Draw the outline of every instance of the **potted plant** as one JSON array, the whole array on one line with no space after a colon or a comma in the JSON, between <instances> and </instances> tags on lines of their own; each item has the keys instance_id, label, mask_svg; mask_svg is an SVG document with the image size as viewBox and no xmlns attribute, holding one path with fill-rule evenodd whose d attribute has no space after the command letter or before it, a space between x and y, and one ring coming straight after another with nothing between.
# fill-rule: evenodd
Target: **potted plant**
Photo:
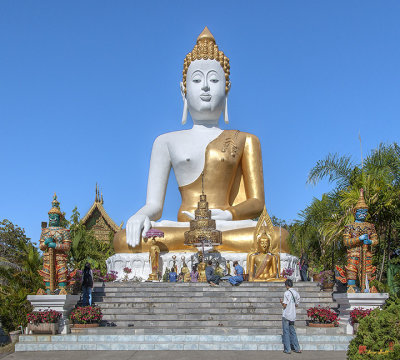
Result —
<instances>
[{"instance_id":1,"label":"potted plant","mask_svg":"<svg viewBox=\"0 0 400 360\"><path fill-rule=\"evenodd\" d=\"M74 328L79 328L98 327L103 315L100 308L96 306L86 306L82 307L77 307L73 309L70 315L70 321L74 324Z\"/></svg>"},{"instance_id":2,"label":"potted plant","mask_svg":"<svg viewBox=\"0 0 400 360\"><path fill-rule=\"evenodd\" d=\"M339 326L339 319L337 315L334 311L327 307L321 307L320 305L307 309L307 316L309 317L308 326L313 327L334 327Z\"/></svg>"},{"instance_id":3,"label":"potted plant","mask_svg":"<svg viewBox=\"0 0 400 360\"><path fill-rule=\"evenodd\" d=\"M372 309L365 309L361 307L357 307L359 308L354 308L350 313L350 320L353 327L353 333L356 334L358 330L359 325L359 321L367 316L371 313Z\"/></svg>"},{"instance_id":4,"label":"potted plant","mask_svg":"<svg viewBox=\"0 0 400 360\"><path fill-rule=\"evenodd\" d=\"M123 270L124 274L125 274L123 279L121 280L124 281L129 281L129 275L132 271L132 269L128 267L124 267Z\"/></svg>"},{"instance_id":5,"label":"potted plant","mask_svg":"<svg viewBox=\"0 0 400 360\"><path fill-rule=\"evenodd\" d=\"M282 277L292 279L292 276L294 272L294 269L292 268L284 268L282 272Z\"/></svg>"},{"instance_id":6,"label":"potted plant","mask_svg":"<svg viewBox=\"0 0 400 360\"><path fill-rule=\"evenodd\" d=\"M320 272L323 271L323 266L321 265L319 266L311 266L308 271L309 272L309 276L312 277L313 281L316 282L320 282Z\"/></svg>"},{"instance_id":7,"label":"potted plant","mask_svg":"<svg viewBox=\"0 0 400 360\"><path fill-rule=\"evenodd\" d=\"M324 270L326 271L321 271L319 275L321 285L323 290L326 291L332 291L333 288L335 283L334 279L334 275L333 271L329 270Z\"/></svg>"},{"instance_id":8,"label":"potted plant","mask_svg":"<svg viewBox=\"0 0 400 360\"><path fill-rule=\"evenodd\" d=\"M59 325L59 321L63 313L53 310L49 310L39 311L35 311L27 314L28 330L33 333L57 334Z\"/></svg>"}]
</instances>

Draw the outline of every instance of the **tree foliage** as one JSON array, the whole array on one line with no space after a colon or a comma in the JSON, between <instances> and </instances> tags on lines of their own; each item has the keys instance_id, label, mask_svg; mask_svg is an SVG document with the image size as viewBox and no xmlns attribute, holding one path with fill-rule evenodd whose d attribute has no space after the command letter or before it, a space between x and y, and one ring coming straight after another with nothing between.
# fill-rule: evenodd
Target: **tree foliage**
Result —
<instances>
[{"instance_id":1,"label":"tree foliage","mask_svg":"<svg viewBox=\"0 0 400 360\"><path fill-rule=\"evenodd\" d=\"M30 311L31 307L29 303L26 299L27 295L35 293L43 284L38 271L42 263L40 254L37 249L26 236L24 230L7 220L0 221L0 315L4 328L9 331L13 330L26 323L26 313Z\"/></svg>"},{"instance_id":2,"label":"tree foliage","mask_svg":"<svg viewBox=\"0 0 400 360\"><path fill-rule=\"evenodd\" d=\"M358 200L361 188L364 189L365 200L369 207L369 215L367 219L375 225L378 235L379 243L375 250L374 263L378 268L379 279L385 278L388 261L394 250L400 246L399 238L400 224L400 147L395 143L391 145L381 144L369 154L362 164L355 164L348 155L331 154L319 161L310 171L307 182L316 186L322 179L327 179L335 187L328 193L323 195L321 199L314 199L300 214L300 218L291 228L291 243L308 249L314 262L325 265L344 264L346 252L342 241L344 226L354 221L353 210Z\"/></svg>"},{"instance_id":3,"label":"tree foliage","mask_svg":"<svg viewBox=\"0 0 400 360\"><path fill-rule=\"evenodd\" d=\"M87 261L91 264L93 269L99 269L103 276L106 272L106 259L114 254L114 253L111 234L108 242L103 242L96 239L93 231L86 229L85 225L80 223L80 214L75 206L73 210L72 215L68 224L70 231L72 243L70 252L69 253L69 263L72 268L78 269L82 269Z\"/></svg>"},{"instance_id":4,"label":"tree foliage","mask_svg":"<svg viewBox=\"0 0 400 360\"><path fill-rule=\"evenodd\" d=\"M347 354L348 358L353 360L362 359L391 359L396 360L400 358L400 303L395 301L394 301L384 309L376 309L368 316L360 320L359 328L357 334L354 339L350 342ZM394 351L383 354L377 354L381 351L388 351L390 342L393 342L394 347ZM359 354L359 345L366 346L367 351L372 353Z\"/></svg>"}]
</instances>

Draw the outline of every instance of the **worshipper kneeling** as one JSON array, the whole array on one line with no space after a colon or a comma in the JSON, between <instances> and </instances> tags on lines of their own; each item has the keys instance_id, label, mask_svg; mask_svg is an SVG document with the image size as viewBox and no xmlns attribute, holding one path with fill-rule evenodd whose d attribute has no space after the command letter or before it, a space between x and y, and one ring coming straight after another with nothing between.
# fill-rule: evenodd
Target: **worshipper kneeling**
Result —
<instances>
[{"instance_id":1,"label":"worshipper kneeling","mask_svg":"<svg viewBox=\"0 0 400 360\"><path fill-rule=\"evenodd\" d=\"M243 281L243 271L244 273L243 267L238 264L238 261L234 261L233 265L234 269L234 274L235 276L230 277L229 280L232 286L236 286L240 285Z\"/></svg>"},{"instance_id":2,"label":"worshipper kneeling","mask_svg":"<svg viewBox=\"0 0 400 360\"><path fill-rule=\"evenodd\" d=\"M175 268L173 267L172 266L171 271L169 274L169 282L177 282L177 273L175 272Z\"/></svg>"},{"instance_id":3,"label":"worshipper kneeling","mask_svg":"<svg viewBox=\"0 0 400 360\"><path fill-rule=\"evenodd\" d=\"M207 282L210 283L211 286L218 286L220 280L220 276L214 274L214 269L212 266L212 262L210 259L208 262L208 265L205 270Z\"/></svg>"}]
</instances>

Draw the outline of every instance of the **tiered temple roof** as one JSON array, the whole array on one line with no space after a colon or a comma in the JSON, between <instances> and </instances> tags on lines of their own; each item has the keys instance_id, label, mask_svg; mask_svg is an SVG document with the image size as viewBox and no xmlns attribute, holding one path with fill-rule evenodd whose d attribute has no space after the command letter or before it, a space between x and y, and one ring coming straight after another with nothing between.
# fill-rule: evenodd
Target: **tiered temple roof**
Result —
<instances>
[{"instance_id":1,"label":"tiered temple roof","mask_svg":"<svg viewBox=\"0 0 400 360\"><path fill-rule=\"evenodd\" d=\"M95 200L93 204L85 216L82 218L81 223L86 226L87 230L93 230L96 238L100 241L109 241L111 231L114 235L118 231L122 229L123 223L119 226L113 221L104 208L104 202L102 192L101 195L96 183L96 191Z\"/></svg>"}]
</instances>

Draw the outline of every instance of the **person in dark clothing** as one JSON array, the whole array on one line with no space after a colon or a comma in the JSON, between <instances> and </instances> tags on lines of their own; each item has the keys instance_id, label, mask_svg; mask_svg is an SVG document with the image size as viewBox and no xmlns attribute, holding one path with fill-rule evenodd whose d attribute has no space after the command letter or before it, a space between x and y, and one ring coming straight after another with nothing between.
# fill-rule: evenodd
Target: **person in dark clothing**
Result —
<instances>
[{"instance_id":1,"label":"person in dark clothing","mask_svg":"<svg viewBox=\"0 0 400 360\"><path fill-rule=\"evenodd\" d=\"M83 271L82 290L82 298L83 306L91 306L92 304L92 299L93 279L93 272L92 272L90 263L86 263Z\"/></svg>"},{"instance_id":2,"label":"person in dark clothing","mask_svg":"<svg viewBox=\"0 0 400 360\"><path fill-rule=\"evenodd\" d=\"M300 272L301 280L304 281L308 281L308 257L304 250L304 249L301 250L300 267Z\"/></svg>"},{"instance_id":3,"label":"person in dark clothing","mask_svg":"<svg viewBox=\"0 0 400 360\"><path fill-rule=\"evenodd\" d=\"M208 262L208 265L205 270L207 281L212 286L218 286L220 280L220 276L214 274L214 269L212 266L212 262L210 259Z\"/></svg>"}]
</instances>

